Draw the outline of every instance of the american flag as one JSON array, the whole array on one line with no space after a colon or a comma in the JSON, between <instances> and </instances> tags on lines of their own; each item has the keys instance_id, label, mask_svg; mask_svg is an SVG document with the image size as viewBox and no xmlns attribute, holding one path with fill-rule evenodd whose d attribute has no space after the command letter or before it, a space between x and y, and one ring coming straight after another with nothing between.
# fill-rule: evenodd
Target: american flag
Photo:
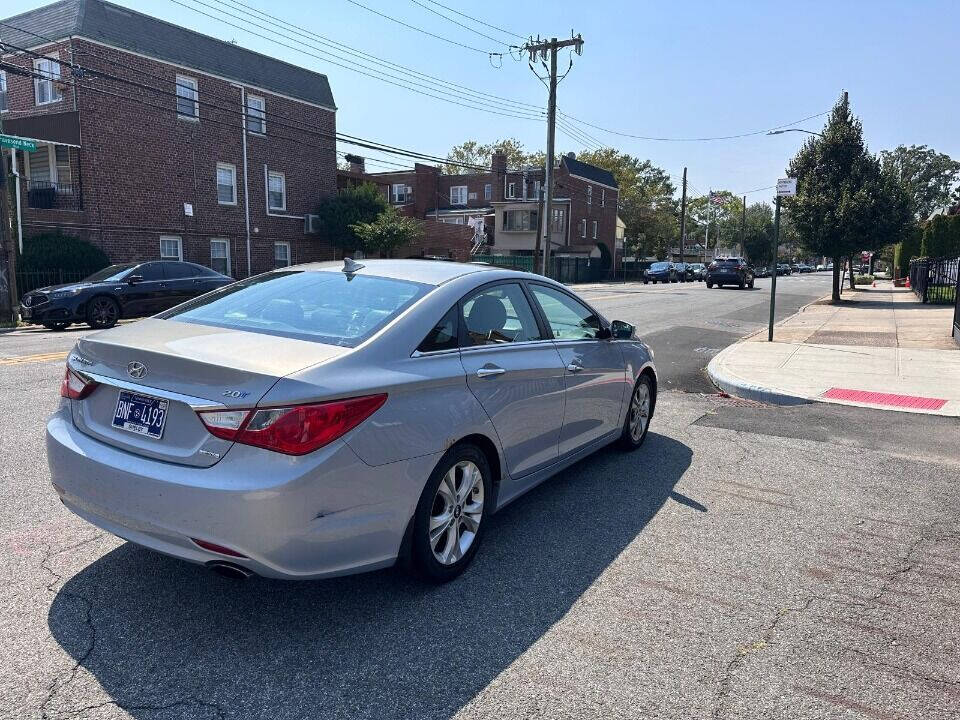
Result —
<instances>
[{"instance_id":1,"label":"american flag","mask_svg":"<svg viewBox=\"0 0 960 720\"><path fill-rule=\"evenodd\" d=\"M724 205L725 198L721 195L716 195L711 192L709 198L711 203L715 205Z\"/></svg>"}]
</instances>

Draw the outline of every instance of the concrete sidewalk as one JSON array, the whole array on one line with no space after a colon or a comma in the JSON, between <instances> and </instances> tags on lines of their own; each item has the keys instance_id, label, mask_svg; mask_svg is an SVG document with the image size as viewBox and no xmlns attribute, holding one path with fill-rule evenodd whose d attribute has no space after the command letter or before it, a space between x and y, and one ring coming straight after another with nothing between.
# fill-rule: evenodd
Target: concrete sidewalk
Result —
<instances>
[{"instance_id":1,"label":"concrete sidewalk","mask_svg":"<svg viewBox=\"0 0 960 720\"><path fill-rule=\"evenodd\" d=\"M777 404L795 404L817 401L960 417L960 347L950 335L954 307L925 305L917 301L912 291L883 283L879 287L844 293L842 306L828 305L829 298L813 303L775 327L774 342L768 342L766 329L718 353L708 366L708 373L717 386L732 395Z\"/></svg>"}]
</instances>

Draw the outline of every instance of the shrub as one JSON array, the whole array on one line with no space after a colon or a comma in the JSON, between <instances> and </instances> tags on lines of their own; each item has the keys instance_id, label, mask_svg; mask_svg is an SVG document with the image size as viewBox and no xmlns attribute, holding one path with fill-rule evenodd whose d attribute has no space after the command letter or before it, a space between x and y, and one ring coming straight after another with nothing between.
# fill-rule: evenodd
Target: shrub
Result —
<instances>
[{"instance_id":1,"label":"shrub","mask_svg":"<svg viewBox=\"0 0 960 720\"><path fill-rule=\"evenodd\" d=\"M921 249L922 256L933 257L954 257L960 254L960 216L937 215L924 226Z\"/></svg>"},{"instance_id":2,"label":"shrub","mask_svg":"<svg viewBox=\"0 0 960 720\"><path fill-rule=\"evenodd\" d=\"M857 285L868 284L872 284L875 279L875 275L856 275L853 282Z\"/></svg>"},{"instance_id":3,"label":"shrub","mask_svg":"<svg viewBox=\"0 0 960 720\"><path fill-rule=\"evenodd\" d=\"M108 256L99 248L83 240L57 233L53 233L24 238L23 252L18 258L18 270L23 272L60 270L74 274L80 273L87 274L94 272L110 264Z\"/></svg>"}]
</instances>

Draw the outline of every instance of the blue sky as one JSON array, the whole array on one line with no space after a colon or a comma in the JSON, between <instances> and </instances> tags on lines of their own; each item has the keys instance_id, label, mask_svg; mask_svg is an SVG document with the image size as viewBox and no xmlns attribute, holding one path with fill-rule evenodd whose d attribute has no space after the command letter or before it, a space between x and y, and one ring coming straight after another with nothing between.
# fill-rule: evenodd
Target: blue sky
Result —
<instances>
[{"instance_id":1,"label":"blue sky","mask_svg":"<svg viewBox=\"0 0 960 720\"><path fill-rule=\"evenodd\" d=\"M515 33L568 37L572 28L585 38L584 51L558 89L558 106L569 115L602 127L639 135L677 137L732 135L781 125L829 109L844 88L849 91L853 110L862 119L868 144L874 152L901 144L925 144L960 159L960 97L956 85L956 30L960 17L956 0L792 2L645 2L489 0L485 3L441 0L443 4ZM517 137L531 150L545 147L545 123L468 109L386 84L270 41L265 32L250 33L228 26L168 0L117 0L120 4L328 74L338 107L339 131L441 156L460 141ZM414 32L344 0L242 0L308 31L322 34L354 48L477 91L545 107L546 90L523 62L505 57L499 69L484 55ZM678 178L686 164L693 195L721 187L738 193L773 184L805 137L798 133L710 142L657 142L621 137L586 127L594 139L659 164ZM505 46L456 26L409 0L357 0L387 15L481 50L505 50ZM520 40L436 8L507 44ZM43 5L35 0L6 0L6 15ZM581 150L585 146L558 131L558 150ZM822 117L798 126L819 130ZM750 201L769 198L769 190L752 194ZM181 2L215 14L190 0ZM217 6L219 0L197 0Z\"/></svg>"}]
</instances>

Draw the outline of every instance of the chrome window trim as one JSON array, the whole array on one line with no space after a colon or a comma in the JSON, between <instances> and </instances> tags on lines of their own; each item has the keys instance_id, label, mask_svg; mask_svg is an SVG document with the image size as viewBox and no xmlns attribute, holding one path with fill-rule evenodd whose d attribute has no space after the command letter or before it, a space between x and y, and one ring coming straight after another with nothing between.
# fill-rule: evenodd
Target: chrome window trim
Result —
<instances>
[{"instance_id":1,"label":"chrome window trim","mask_svg":"<svg viewBox=\"0 0 960 720\"><path fill-rule=\"evenodd\" d=\"M70 362L71 369L80 375L102 384L147 395L154 396L186 404L193 410L210 410L227 409L225 404L204 398L200 398L162 389L130 382L94 373L74 367ZM74 360L75 356L71 355L70 360Z\"/></svg>"}]
</instances>

